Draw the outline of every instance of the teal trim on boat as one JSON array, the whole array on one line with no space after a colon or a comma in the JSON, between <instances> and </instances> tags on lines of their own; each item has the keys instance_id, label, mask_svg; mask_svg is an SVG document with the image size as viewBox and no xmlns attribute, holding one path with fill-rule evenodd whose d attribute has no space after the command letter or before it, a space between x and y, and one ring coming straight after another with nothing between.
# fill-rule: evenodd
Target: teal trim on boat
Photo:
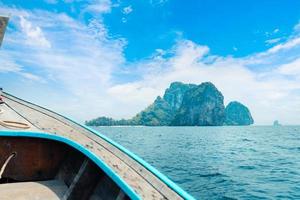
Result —
<instances>
[{"instance_id":1,"label":"teal trim on boat","mask_svg":"<svg viewBox=\"0 0 300 200\"><path fill-rule=\"evenodd\" d=\"M88 130L101 138L110 144L114 146L124 153L128 155L128 156L136 161L161 180L164 183L173 190L179 195L183 198L187 200L195 200L195 198L193 197L176 184L172 181L166 176L160 172L155 168L145 161L138 156L119 144L115 142L109 138L95 130L85 125L79 123L69 117L64 116L58 113L38 105L32 103L14 96L10 94L7 94L15 98L25 102L29 104L31 104L48 111L56 114L65 119L70 121L79 126L87 130Z\"/></svg>"},{"instance_id":2,"label":"teal trim on boat","mask_svg":"<svg viewBox=\"0 0 300 200\"><path fill-rule=\"evenodd\" d=\"M133 200L139 200L141 199L131 187L120 177L104 162L98 157L94 154L81 145L73 141L61 136L47 133L45 132L40 132L18 131L6 131L0 130L0 136L13 137L26 137L39 138L53 140L61 142L71 146L81 152L86 156L95 162L112 180Z\"/></svg>"},{"instance_id":3,"label":"teal trim on boat","mask_svg":"<svg viewBox=\"0 0 300 200\"><path fill-rule=\"evenodd\" d=\"M84 125L78 124L79 125L88 130L92 132L120 150L139 163L148 170L156 176L163 182L167 185L178 194L183 198L187 200L195 200L195 198L190 195L181 188L176 184L172 181L166 176L160 172L155 168L145 161L138 156L122 146L115 142L109 138L91 128ZM65 118L77 124L77 123L69 118L63 117Z\"/></svg>"}]
</instances>

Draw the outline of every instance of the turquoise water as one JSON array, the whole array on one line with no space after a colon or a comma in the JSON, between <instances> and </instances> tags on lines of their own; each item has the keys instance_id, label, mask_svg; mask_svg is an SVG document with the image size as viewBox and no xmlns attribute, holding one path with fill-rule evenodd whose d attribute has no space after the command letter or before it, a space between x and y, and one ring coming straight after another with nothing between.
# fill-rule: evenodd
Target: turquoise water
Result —
<instances>
[{"instance_id":1,"label":"turquoise water","mask_svg":"<svg viewBox=\"0 0 300 200\"><path fill-rule=\"evenodd\" d=\"M300 199L300 126L284 126L280 127L262 126L252 126L250 127L100 127L96 128L101 132L140 156L175 182L192 195L198 199Z\"/></svg>"}]
</instances>

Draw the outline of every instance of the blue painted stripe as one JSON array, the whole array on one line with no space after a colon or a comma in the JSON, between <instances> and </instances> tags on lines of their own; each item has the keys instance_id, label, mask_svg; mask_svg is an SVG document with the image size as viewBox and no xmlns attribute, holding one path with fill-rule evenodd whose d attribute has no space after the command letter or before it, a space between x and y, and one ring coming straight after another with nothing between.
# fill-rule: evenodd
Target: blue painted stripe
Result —
<instances>
[{"instance_id":1,"label":"blue painted stripe","mask_svg":"<svg viewBox=\"0 0 300 200\"><path fill-rule=\"evenodd\" d=\"M119 176L102 160L96 155L78 143L64 137L57 135L46 133L40 132L18 131L10 131L12 130L6 131L0 130L0 136L15 137L27 137L40 138L53 140L57 141L62 142L73 147L81 152L93 161L113 180L131 199L135 200L139 200L141 199L135 191Z\"/></svg>"},{"instance_id":2,"label":"blue painted stripe","mask_svg":"<svg viewBox=\"0 0 300 200\"><path fill-rule=\"evenodd\" d=\"M166 176L160 172L155 168L135 154L125 148L104 135L93 129L89 127L79 123L69 117L64 116L56 112L52 111L48 109L19 98L9 94L11 96L15 98L28 103L36 106L40 108L56 114L61 117L72 122L85 129L88 130L101 138L107 142L114 146L127 155L136 161L161 180L164 183L173 190L179 195L183 198L187 200L195 200L195 198L190 195Z\"/></svg>"},{"instance_id":3,"label":"blue painted stripe","mask_svg":"<svg viewBox=\"0 0 300 200\"><path fill-rule=\"evenodd\" d=\"M155 168L141 158L124 147L115 142L109 138L91 128L84 125L78 124L79 125L92 132L100 137L112 145L116 147L120 150L139 163L148 170L161 180L164 183L177 193L179 195L183 198L187 200L195 200L195 198L190 195L180 187L172 181L170 179ZM77 123L76 122L70 119L68 120L70 120L75 123Z\"/></svg>"}]
</instances>

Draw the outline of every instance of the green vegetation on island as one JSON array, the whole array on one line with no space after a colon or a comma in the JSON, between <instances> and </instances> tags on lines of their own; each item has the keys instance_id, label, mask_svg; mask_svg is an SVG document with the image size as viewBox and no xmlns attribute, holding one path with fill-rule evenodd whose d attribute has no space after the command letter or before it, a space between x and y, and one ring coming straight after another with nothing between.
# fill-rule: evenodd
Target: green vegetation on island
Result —
<instances>
[{"instance_id":1,"label":"green vegetation on island","mask_svg":"<svg viewBox=\"0 0 300 200\"><path fill-rule=\"evenodd\" d=\"M223 96L213 84L209 82L205 82L186 91L182 100L181 105L176 114L174 119L171 124L175 126L219 126L224 124L225 113L224 112Z\"/></svg>"},{"instance_id":2,"label":"green vegetation on island","mask_svg":"<svg viewBox=\"0 0 300 200\"><path fill-rule=\"evenodd\" d=\"M167 88L163 97L158 96L153 103L144 110L137 114L131 119L114 120L114 119L106 117L100 117L86 122L86 125L91 126L104 126L127 125L161 126L211 126L234 125L250 125L254 123L253 119L249 110L246 106L236 101L230 102L225 109L224 102L224 98L221 92L210 82L205 82L199 85L191 84L186 84L179 82L172 82L169 88Z\"/></svg>"},{"instance_id":3,"label":"green vegetation on island","mask_svg":"<svg viewBox=\"0 0 300 200\"><path fill-rule=\"evenodd\" d=\"M234 102L230 102L226 107L225 112L226 117L225 121L226 125L249 125L254 123L254 121L248 108L242 104L236 101L232 101Z\"/></svg>"}]
</instances>

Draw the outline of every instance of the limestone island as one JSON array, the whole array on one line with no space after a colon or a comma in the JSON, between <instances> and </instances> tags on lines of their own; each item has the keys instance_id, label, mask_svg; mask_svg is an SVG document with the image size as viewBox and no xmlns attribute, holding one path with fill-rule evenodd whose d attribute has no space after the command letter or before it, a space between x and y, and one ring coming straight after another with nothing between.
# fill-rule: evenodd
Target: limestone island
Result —
<instances>
[{"instance_id":1,"label":"limestone island","mask_svg":"<svg viewBox=\"0 0 300 200\"><path fill-rule=\"evenodd\" d=\"M230 102L225 108L224 103L224 98L221 92L210 82L204 82L199 85L193 84L187 84L180 82L173 82L165 91L163 97L158 96L153 103L130 119L115 120L107 117L100 117L86 122L86 125L91 126L112 126L129 125L136 126L140 125L145 126L220 126L227 125L242 126L254 124L254 121L248 108L240 102L234 101Z\"/></svg>"}]
</instances>

